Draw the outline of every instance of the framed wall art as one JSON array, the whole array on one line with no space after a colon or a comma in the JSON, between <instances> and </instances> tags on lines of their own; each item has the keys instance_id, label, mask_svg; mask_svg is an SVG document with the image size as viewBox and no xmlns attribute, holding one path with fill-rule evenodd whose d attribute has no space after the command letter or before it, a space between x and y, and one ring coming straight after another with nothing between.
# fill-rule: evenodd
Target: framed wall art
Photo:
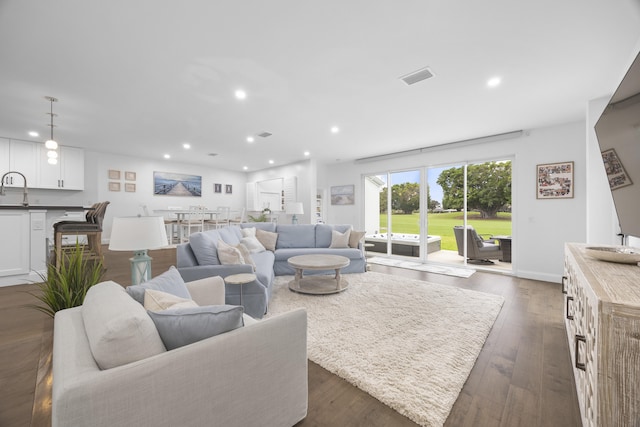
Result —
<instances>
[{"instance_id":1,"label":"framed wall art","mask_svg":"<svg viewBox=\"0 0 640 427\"><path fill-rule=\"evenodd\" d=\"M109 191L117 192L121 191L121 186L120 182L109 182L108 187Z\"/></svg>"},{"instance_id":2,"label":"framed wall art","mask_svg":"<svg viewBox=\"0 0 640 427\"><path fill-rule=\"evenodd\" d=\"M536 166L537 170L537 177L536 198L541 199L574 198L574 161L557 163L547 164L540 164Z\"/></svg>"},{"instance_id":3,"label":"framed wall art","mask_svg":"<svg viewBox=\"0 0 640 427\"><path fill-rule=\"evenodd\" d=\"M136 172L126 171L125 172L125 180L128 181L136 181Z\"/></svg>"},{"instance_id":4,"label":"framed wall art","mask_svg":"<svg viewBox=\"0 0 640 427\"><path fill-rule=\"evenodd\" d=\"M225 185L225 193L228 194L232 194L232 185L227 185L229 184Z\"/></svg>"},{"instance_id":5,"label":"framed wall art","mask_svg":"<svg viewBox=\"0 0 640 427\"><path fill-rule=\"evenodd\" d=\"M201 197L202 177L197 175L182 174L178 173L161 172L153 171L154 195L162 195L188 197Z\"/></svg>"},{"instance_id":6,"label":"framed wall art","mask_svg":"<svg viewBox=\"0 0 640 427\"><path fill-rule=\"evenodd\" d=\"M340 186L334 186L330 188L331 194L331 205L351 205L355 203L354 189L354 185L344 185Z\"/></svg>"},{"instance_id":7,"label":"framed wall art","mask_svg":"<svg viewBox=\"0 0 640 427\"><path fill-rule=\"evenodd\" d=\"M216 183L214 185L214 193L222 193L222 184Z\"/></svg>"},{"instance_id":8,"label":"framed wall art","mask_svg":"<svg viewBox=\"0 0 640 427\"><path fill-rule=\"evenodd\" d=\"M136 184L132 183L125 183L124 188L125 188L125 192L136 192Z\"/></svg>"},{"instance_id":9,"label":"framed wall art","mask_svg":"<svg viewBox=\"0 0 640 427\"><path fill-rule=\"evenodd\" d=\"M611 190L615 190L633 184L630 178L626 172L618 156L614 149L610 149L602 152L605 169Z\"/></svg>"},{"instance_id":10,"label":"framed wall art","mask_svg":"<svg viewBox=\"0 0 640 427\"><path fill-rule=\"evenodd\" d=\"M112 180L120 180L121 176L121 171L119 170L108 170L108 178Z\"/></svg>"}]
</instances>

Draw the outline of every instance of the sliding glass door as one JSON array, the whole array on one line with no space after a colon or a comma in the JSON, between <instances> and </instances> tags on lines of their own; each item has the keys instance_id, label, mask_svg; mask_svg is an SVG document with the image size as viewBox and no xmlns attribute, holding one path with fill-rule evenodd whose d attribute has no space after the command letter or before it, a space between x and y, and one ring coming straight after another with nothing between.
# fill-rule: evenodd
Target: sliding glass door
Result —
<instances>
[{"instance_id":1,"label":"sliding glass door","mask_svg":"<svg viewBox=\"0 0 640 427\"><path fill-rule=\"evenodd\" d=\"M511 232L511 160L497 160L485 162L455 164L403 171L390 171L364 177L365 191L365 223L367 234L368 252L452 265L471 264L506 270L511 270L512 237Z\"/></svg>"}]
</instances>

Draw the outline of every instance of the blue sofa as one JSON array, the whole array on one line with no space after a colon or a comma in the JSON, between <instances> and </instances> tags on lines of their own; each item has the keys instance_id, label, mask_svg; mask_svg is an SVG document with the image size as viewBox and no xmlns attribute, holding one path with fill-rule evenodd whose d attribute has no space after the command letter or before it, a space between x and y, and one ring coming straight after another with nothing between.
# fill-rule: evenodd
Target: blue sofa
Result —
<instances>
[{"instance_id":1,"label":"blue sofa","mask_svg":"<svg viewBox=\"0 0 640 427\"><path fill-rule=\"evenodd\" d=\"M332 225L322 224L300 225L277 225L273 223L243 223L222 228L191 234L189 243L177 245L177 254L176 267L186 282L213 276L225 277L234 274L255 272L257 280L242 286L242 297L245 313L255 318L261 318L266 313L271 294L274 279L276 275L294 275L295 271L286 263L291 256L310 254L328 254L341 255L350 259L350 265L341 270L342 274L366 272L366 262L361 241L357 248L330 248L333 230L344 232L351 229L351 225ZM231 245L237 245L242 238L241 228L253 227L277 233L275 251L265 251L251 254L257 270L248 264L222 265L217 255L217 245L219 238ZM240 286L226 284L226 304L240 305ZM333 274L334 270L305 271L305 274Z\"/></svg>"}]
</instances>

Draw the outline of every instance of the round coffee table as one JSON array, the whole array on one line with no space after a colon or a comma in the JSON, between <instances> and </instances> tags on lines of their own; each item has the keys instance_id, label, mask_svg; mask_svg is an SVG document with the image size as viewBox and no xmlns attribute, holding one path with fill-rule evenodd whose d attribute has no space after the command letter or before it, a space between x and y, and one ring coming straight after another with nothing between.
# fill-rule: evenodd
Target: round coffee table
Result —
<instances>
[{"instance_id":1,"label":"round coffee table","mask_svg":"<svg viewBox=\"0 0 640 427\"><path fill-rule=\"evenodd\" d=\"M330 294L344 291L348 286L348 282L341 277L340 270L350 264L350 260L346 257L336 255L316 254L295 256L288 259L288 264L296 270L295 279L289 282L289 289L296 292L307 294ZM331 270L335 270L335 277L320 275L315 275L303 277L303 270Z\"/></svg>"}]
</instances>

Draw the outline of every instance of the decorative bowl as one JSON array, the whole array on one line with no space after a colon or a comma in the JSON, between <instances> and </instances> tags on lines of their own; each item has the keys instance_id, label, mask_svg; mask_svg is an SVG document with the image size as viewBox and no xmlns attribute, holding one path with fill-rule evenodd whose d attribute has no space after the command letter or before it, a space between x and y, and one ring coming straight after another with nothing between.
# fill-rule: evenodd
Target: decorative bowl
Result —
<instances>
[{"instance_id":1,"label":"decorative bowl","mask_svg":"<svg viewBox=\"0 0 640 427\"><path fill-rule=\"evenodd\" d=\"M608 247L586 247L585 250L588 255L594 258L605 261L620 263L635 264L640 262L640 249L631 247L621 246L612 246Z\"/></svg>"}]
</instances>

